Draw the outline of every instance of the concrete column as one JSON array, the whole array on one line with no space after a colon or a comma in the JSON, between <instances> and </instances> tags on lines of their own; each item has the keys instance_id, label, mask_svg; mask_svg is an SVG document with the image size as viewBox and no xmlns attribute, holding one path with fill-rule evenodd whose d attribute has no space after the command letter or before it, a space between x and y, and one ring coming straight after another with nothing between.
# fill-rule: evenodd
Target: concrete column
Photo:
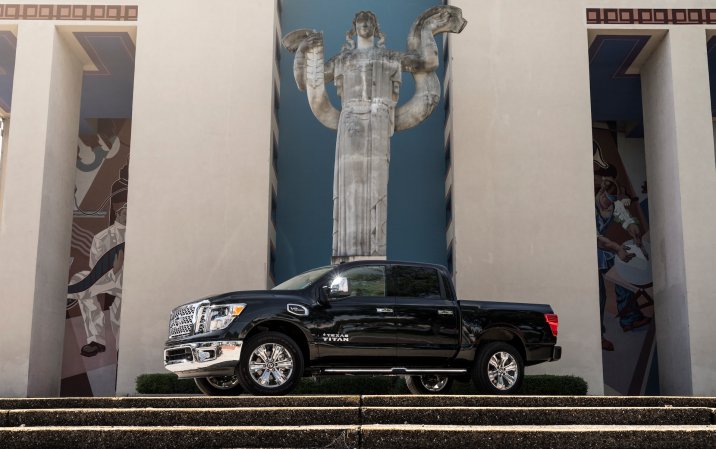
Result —
<instances>
[{"instance_id":1,"label":"concrete column","mask_svg":"<svg viewBox=\"0 0 716 449\"><path fill-rule=\"evenodd\" d=\"M18 39L12 105L12 131L5 160L4 198L0 218L0 313L5 331L0 349L0 396L57 396L59 392L64 338L65 313L76 154L82 75L82 66L51 23L26 21L18 24Z\"/></svg>"},{"instance_id":2,"label":"concrete column","mask_svg":"<svg viewBox=\"0 0 716 449\"><path fill-rule=\"evenodd\" d=\"M3 119L2 143L2 147L0 150L0 217L2 212L4 193L4 181L6 173L6 165L4 162L7 156L8 148L9 134L10 120L8 116Z\"/></svg>"},{"instance_id":3,"label":"concrete column","mask_svg":"<svg viewBox=\"0 0 716 449\"><path fill-rule=\"evenodd\" d=\"M550 303L560 318L558 343L564 348L562 361L539 365L529 371L578 375L588 381L590 394L602 394L603 388L599 320L598 282L594 215L590 96L588 77L588 40L584 24L584 8L559 0L514 3L501 0L451 0L451 4L462 8L469 25L460 35L450 36L450 54L452 58L452 148L455 263L457 289L461 298L539 303ZM546 26L555 22L555 11L559 11L558 26Z\"/></svg>"},{"instance_id":4,"label":"concrete column","mask_svg":"<svg viewBox=\"0 0 716 449\"><path fill-rule=\"evenodd\" d=\"M166 372L163 366L163 345L167 337L170 309L206 295L235 290L266 288L268 281L272 98L275 23L275 2L263 0L214 0L207 9L190 0L154 0L141 4L141 23L138 27L133 114L126 245L117 390L118 395L134 393L136 376L146 373Z\"/></svg>"},{"instance_id":5,"label":"concrete column","mask_svg":"<svg viewBox=\"0 0 716 449\"><path fill-rule=\"evenodd\" d=\"M716 210L710 206L716 187L713 132L709 92L709 74L704 30L698 27L673 27L642 69L642 86L652 248L657 344L661 390L663 394L716 395L716 359L713 348L716 330L713 324L713 309L716 287L713 265L716 243L712 233L716 226Z\"/></svg>"}]
</instances>

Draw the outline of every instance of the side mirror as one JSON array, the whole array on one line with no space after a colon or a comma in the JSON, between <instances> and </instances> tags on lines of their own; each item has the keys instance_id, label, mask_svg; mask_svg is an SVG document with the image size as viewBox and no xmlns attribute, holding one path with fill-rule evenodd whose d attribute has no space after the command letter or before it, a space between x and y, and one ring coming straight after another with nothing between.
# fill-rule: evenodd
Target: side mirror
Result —
<instances>
[{"instance_id":1,"label":"side mirror","mask_svg":"<svg viewBox=\"0 0 716 449\"><path fill-rule=\"evenodd\" d=\"M336 276L331 282L329 287L329 291L328 298L337 298L349 296L350 292L348 279L344 277L340 276Z\"/></svg>"}]
</instances>

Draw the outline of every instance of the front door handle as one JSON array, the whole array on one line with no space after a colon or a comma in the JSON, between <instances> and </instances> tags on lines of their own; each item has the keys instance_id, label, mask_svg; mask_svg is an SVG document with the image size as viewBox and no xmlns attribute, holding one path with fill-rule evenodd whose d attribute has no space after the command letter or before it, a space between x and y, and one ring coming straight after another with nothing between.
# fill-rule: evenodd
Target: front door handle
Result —
<instances>
[{"instance_id":1,"label":"front door handle","mask_svg":"<svg viewBox=\"0 0 716 449\"><path fill-rule=\"evenodd\" d=\"M393 309L391 308L378 308L376 309L378 313L393 313Z\"/></svg>"},{"instance_id":2,"label":"front door handle","mask_svg":"<svg viewBox=\"0 0 716 449\"><path fill-rule=\"evenodd\" d=\"M440 315L453 315L454 313L452 310L440 309L438 311L439 316Z\"/></svg>"}]
</instances>

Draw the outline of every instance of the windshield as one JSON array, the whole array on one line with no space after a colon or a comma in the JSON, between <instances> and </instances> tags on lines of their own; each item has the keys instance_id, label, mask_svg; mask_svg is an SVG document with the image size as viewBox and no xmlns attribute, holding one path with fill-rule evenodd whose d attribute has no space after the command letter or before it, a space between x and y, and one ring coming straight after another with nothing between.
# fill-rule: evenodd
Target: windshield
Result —
<instances>
[{"instance_id":1,"label":"windshield","mask_svg":"<svg viewBox=\"0 0 716 449\"><path fill-rule=\"evenodd\" d=\"M333 268L330 266L328 267L324 267L308 271L298 275L274 287L272 290L295 290L302 289L308 286Z\"/></svg>"}]
</instances>

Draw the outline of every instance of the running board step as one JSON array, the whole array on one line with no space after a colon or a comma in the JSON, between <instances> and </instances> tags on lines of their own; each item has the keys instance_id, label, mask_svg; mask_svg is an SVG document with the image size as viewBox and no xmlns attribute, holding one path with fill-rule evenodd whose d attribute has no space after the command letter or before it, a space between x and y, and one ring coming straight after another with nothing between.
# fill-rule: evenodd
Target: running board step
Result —
<instances>
[{"instance_id":1,"label":"running board step","mask_svg":"<svg viewBox=\"0 0 716 449\"><path fill-rule=\"evenodd\" d=\"M415 368L394 367L392 368L329 368L321 370L323 373L348 374L373 374L392 375L421 374L467 374L467 369L449 368L437 369Z\"/></svg>"}]
</instances>

